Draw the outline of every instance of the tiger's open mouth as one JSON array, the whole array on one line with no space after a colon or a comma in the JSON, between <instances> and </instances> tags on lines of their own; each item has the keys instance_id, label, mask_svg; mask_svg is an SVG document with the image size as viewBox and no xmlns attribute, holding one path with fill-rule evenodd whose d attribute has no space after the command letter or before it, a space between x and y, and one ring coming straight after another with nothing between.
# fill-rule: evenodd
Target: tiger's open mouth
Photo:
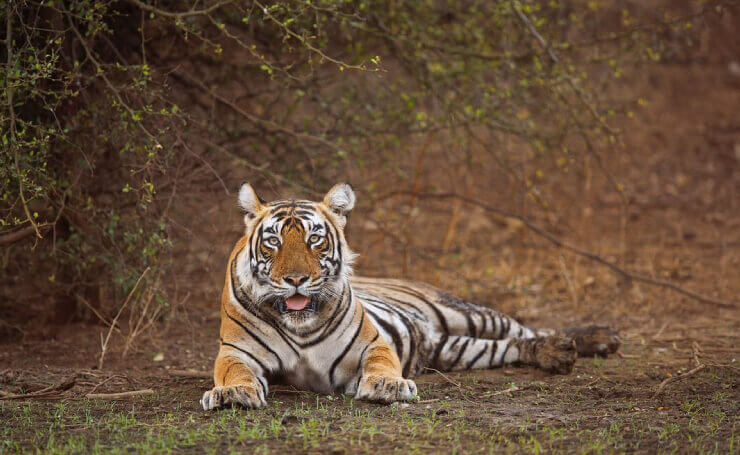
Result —
<instances>
[{"instance_id":1,"label":"tiger's open mouth","mask_svg":"<svg viewBox=\"0 0 740 455\"><path fill-rule=\"evenodd\" d=\"M295 294L292 296L287 298L279 304L279 309L282 314L290 312L307 311L315 312L317 307L316 300L310 297L299 294Z\"/></svg>"}]
</instances>

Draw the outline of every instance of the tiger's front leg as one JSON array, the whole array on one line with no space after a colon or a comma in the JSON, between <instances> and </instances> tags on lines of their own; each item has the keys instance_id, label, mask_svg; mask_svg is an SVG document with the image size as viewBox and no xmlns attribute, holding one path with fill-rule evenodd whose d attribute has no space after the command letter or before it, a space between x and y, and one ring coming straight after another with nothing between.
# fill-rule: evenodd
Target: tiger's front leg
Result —
<instances>
[{"instance_id":1,"label":"tiger's front leg","mask_svg":"<svg viewBox=\"0 0 740 455\"><path fill-rule=\"evenodd\" d=\"M237 405L249 408L259 408L266 405L266 398L268 391L266 378L257 375L239 358L228 355L219 355L216 360L214 370L214 379L215 387L209 391L205 392L200 402L204 410L209 410L222 407Z\"/></svg>"},{"instance_id":2,"label":"tiger's front leg","mask_svg":"<svg viewBox=\"0 0 740 455\"><path fill-rule=\"evenodd\" d=\"M398 401L411 401L417 398L417 388L413 380L403 378L400 362L396 353L381 337L377 337L375 341L368 347L366 355L362 362L361 378L354 398L387 404Z\"/></svg>"}]
</instances>

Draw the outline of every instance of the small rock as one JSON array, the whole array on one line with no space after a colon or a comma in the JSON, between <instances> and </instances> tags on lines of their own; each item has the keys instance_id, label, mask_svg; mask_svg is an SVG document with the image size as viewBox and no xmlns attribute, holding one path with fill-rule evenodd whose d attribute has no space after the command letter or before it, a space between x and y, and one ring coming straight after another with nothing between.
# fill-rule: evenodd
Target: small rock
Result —
<instances>
[{"instance_id":1,"label":"small rock","mask_svg":"<svg viewBox=\"0 0 740 455\"><path fill-rule=\"evenodd\" d=\"M728 65L728 70L733 76L740 77L740 63L737 61L730 61Z\"/></svg>"}]
</instances>

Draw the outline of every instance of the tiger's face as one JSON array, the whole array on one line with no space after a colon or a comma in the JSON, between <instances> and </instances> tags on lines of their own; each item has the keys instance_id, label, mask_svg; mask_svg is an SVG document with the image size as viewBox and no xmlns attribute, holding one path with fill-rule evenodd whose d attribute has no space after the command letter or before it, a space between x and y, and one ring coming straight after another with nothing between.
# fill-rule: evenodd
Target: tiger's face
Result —
<instances>
[{"instance_id":1,"label":"tiger's face","mask_svg":"<svg viewBox=\"0 0 740 455\"><path fill-rule=\"evenodd\" d=\"M246 292L254 310L259 311L263 317L270 318L292 331L298 333L310 331L328 320L346 291L354 255L348 248L343 232L347 215L354 205L355 196L350 186L346 184L335 185L321 202L292 199L285 199L267 203L262 202L249 184L245 183L240 189L239 204L246 211L245 219L247 243L243 252L235 263L235 271L242 289Z\"/></svg>"}]
</instances>

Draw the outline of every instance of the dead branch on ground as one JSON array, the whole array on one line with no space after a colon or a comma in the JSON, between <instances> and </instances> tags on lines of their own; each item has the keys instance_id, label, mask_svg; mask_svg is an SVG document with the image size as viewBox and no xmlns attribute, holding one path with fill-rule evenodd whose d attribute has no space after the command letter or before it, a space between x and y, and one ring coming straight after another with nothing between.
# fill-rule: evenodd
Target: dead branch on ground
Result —
<instances>
[{"instance_id":1,"label":"dead branch on ground","mask_svg":"<svg viewBox=\"0 0 740 455\"><path fill-rule=\"evenodd\" d=\"M707 366L702 364L693 369L681 374L667 378L663 381L661 383L656 391L651 398L657 398L663 391L668 384L684 379L695 374L700 371Z\"/></svg>"},{"instance_id":2,"label":"dead branch on ground","mask_svg":"<svg viewBox=\"0 0 740 455\"><path fill-rule=\"evenodd\" d=\"M90 393L84 396L87 398L94 399L115 399L154 394L154 391L151 389L144 389L140 390L130 391L125 392L111 393Z\"/></svg>"},{"instance_id":3,"label":"dead branch on ground","mask_svg":"<svg viewBox=\"0 0 740 455\"><path fill-rule=\"evenodd\" d=\"M697 367L694 368L686 372L667 378L663 381L662 381L652 398L658 397L663 391L668 384L684 379L695 374L700 371L706 367L706 365L701 363L699 359L700 346L695 340L692 344L692 358Z\"/></svg>"},{"instance_id":4,"label":"dead branch on ground","mask_svg":"<svg viewBox=\"0 0 740 455\"><path fill-rule=\"evenodd\" d=\"M70 389L75 385L76 380L76 376L71 376L60 383L51 385L34 392L32 392L25 394L8 394L6 393L0 394L0 400L19 400L35 398L37 399L46 398L58 397L61 393Z\"/></svg>"},{"instance_id":5,"label":"dead branch on ground","mask_svg":"<svg viewBox=\"0 0 740 455\"><path fill-rule=\"evenodd\" d=\"M127 379L128 381L128 378L122 375L115 374L111 376L110 376L102 381L100 382L91 389L86 395L94 394L95 391L105 384L114 379L119 378Z\"/></svg>"}]
</instances>

